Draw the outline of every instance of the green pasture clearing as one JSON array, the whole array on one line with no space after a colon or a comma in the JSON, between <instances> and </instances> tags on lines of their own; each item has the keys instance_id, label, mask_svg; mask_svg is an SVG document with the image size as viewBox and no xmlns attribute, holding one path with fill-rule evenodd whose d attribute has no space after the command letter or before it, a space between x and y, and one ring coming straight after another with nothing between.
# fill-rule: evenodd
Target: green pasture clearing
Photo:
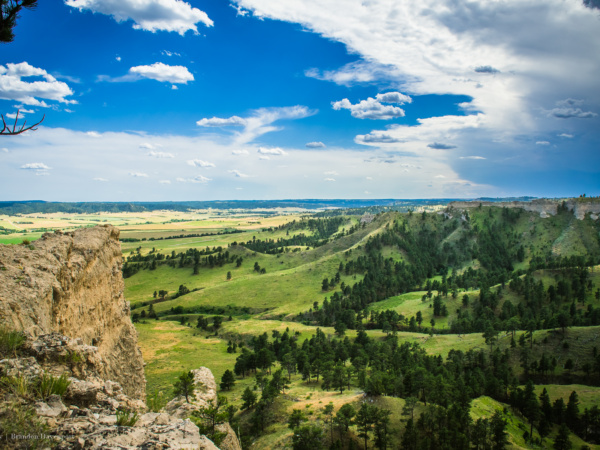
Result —
<instances>
[{"instance_id":1,"label":"green pasture clearing","mask_svg":"<svg viewBox=\"0 0 600 450\"><path fill-rule=\"evenodd\" d=\"M208 367L213 374L218 385L223 374L227 369L232 370L239 353L227 353L227 341L192 328L169 321L158 321L150 320L145 323L139 323L135 325L138 332L140 346L145 364L145 372L147 380L147 392L150 396L154 391L163 392L166 398L172 398L173 384L178 376L183 372L202 367ZM238 401L245 387L254 384L250 376L244 380L238 379L232 391L222 392L232 401Z\"/></svg>"},{"instance_id":2,"label":"green pasture clearing","mask_svg":"<svg viewBox=\"0 0 600 450\"><path fill-rule=\"evenodd\" d=\"M287 449L291 448L292 441L291 440L293 432L288 428L287 423L281 422L275 422L266 428L264 433L252 443L252 449L267 449L271 450L278 449Z\"/></svg>"},{"instance_id":3,"label":"green pasture clearing","mask_svg":"<svg viewBox=\"0 0 600 450\"><path fill-rule=\"evenodd\" d=\"M442 304L446 305L449 314L446 317L433 315L433 298L439 293L434 290L432 298L422 302L422 296L427 294L427 291L416 291L392 297L385 300L371 304L368 309L373 311L394 310L408 319L416 314L420 310L423 318L422 327L431 328L430 322L432 318L435 319L435 329L440 330L448 328L450 323L457 317L456 310L462 307L462 298L466 293L460 292L457 298L453 299L451 295L442 298ZM474 293L469 294L471 302L473 299Z\"/></svg>"},{"instance_id":4,"label":"green pasture clearing","mask_svg":"<svg viewBox=\"0 0 600 450\"><path fill-rule=\"evenodd\" d=\"M313 336L319 327L325 335L335 337L334 327L321 327L304 325L300 323L288 321L251 319L239 320L234 319L234 321L224 322L221 333L228 335L239 335L247 338L265 333L271 336L273 329L282 333L289 328L291 334L299 333L298 338L300 342ZM430 354L435 355L439 354L446 358L448 353L451 349L461 350L465 352L471 349L484 349L489 347L480 333L466 334L460 336L451 334L441 334L432 336L428 334L412 332L398 332L399 343L406 342L417 343L421 346ZM366 330L367 335L375 339L383 339L387 334L379 330ZM356 330L347 330L345 336L352 338L356 337Z\"/></svg>"},{"instance_id":5,"label":"green pasture clearing","mask_svg":"<svg viewBox=\"0 0 600 450\"><path fill-rule=\"evenodd\" d=\"M568 359L572 359L575 365L572 372L581 372L583 364L587 362L593 363L593 347L596 346L600 351L600 326L592 326L588 327L571 327L567 329L564 339L561 330L539 330L534 333L534 337L533 356L539 359L544 352L548 356L557 357L558 363L555 373L559 375L565 372L564 365ZM565 341L569 347L565 347Z\"/></svg>"},{"instance_id":6,"label":"green pasture clearing","mask_svg":"<svg viewBox=\"0 0 600 450\"><path fill-rule=\"evenodd\" d=\"M482 396L472 401L470 413L473 420L481 419L489 419L498 411L505 412L503 415L507 423L506 430L509 436L510 448L517 449L525 449L532 448L525 441L523 437L523 432L530 429L529 427L520 416L513 414L512 410L505 405L487 396Z\"/></svg>"},{"instance_id":7,"label":"green pasture clearing","mask_svg":"<svg viewBox=\"0 0 600 450\"><path fill-rule=\"evenodd\" d=\"M530 427L529 423L521 416L516 414L506 405L486 396L483 396L473 400L470 413L474 421L480 418L490 418L498 411L504 412L504 417L507 422L507 431L509 435L510 448L517 449L534 449L539 447L526 442L523 437L524 432L529 431ZM600 449L600 446L587 443L571 432L569 438L573 445L574 449L579 448L583 445L587 445L592 449ZM552 448L553 444L553 440L558 431L558 427L554 426L551 434L543 442L542 448ZM534 438L540 438L534 426Z\"/></svg>"},{"instance_id":8,"label":"green pasture clearing","mask_svg":"<svg viewBox=\"0 0 600 450\"><path fill-rule=\"evenodd\" d=\"M215 234L227 230L233 230L233 228L230 229L226 228L207 228L200 231L193 231L184 228L178 229L162 229L157 225L156 229L138 231L134 230L126 230L120 232L120 239L144 239L148 240L150 239L169 238L173 236L177 236L189 234L214 233ZM180 225L184 226L186 223ZM140 241L141 243L146 241Z\"/></svg>"},{"instance_id":9,"label":"green pasture clearing","mask_svg":"<svg viewBox=\"0 0 600 450\"><path fill-rule=\"evenodd\" d=\"M219 235L218 232L225 229L209 229L205 230L183 229L182 230L174 231L172 235L213 233L213 235L205 236L177 238L173 239L151 240L132 242L122 242L122 252L126 255L130 252L135 250L141 247L141 254L145 255L153 248L162 253L180 252L191 248L220 247L227 247L234 242L245 242L250 241L254 237L261 240L272 239L285 238L286 234L284 230L270 231L251 230L240 233L223 234ZM160 234L154 235L155 231L148 232L147 238L154 237L160 237ZM166 230L160 230L159 233L170 233ZM128 233L123 233L122 237L127 237ZM134 234L139 236L142 232L137 232ZM309 235L309 232L304 233Z\"/></svg>"},{"instance_id":10,"label":"green pasture clearing","mask_svg":"<svg viewBox=\"0 0 600 450\"><path fill-rule=\"evenodd\" d=\"M293 265L303 261L303 253L287 254L280 257L257 253L255 256L241 246L238 251L244 252L244 263L237 269L233 263L219 268L201 269L201 273L210 272L209 278L194 281L191 268L186 270L189 275L177 276L169 281L169 277L177 273L174 269L160 267L155 270L156 274L148 274L149 271L141 271L127 279L126 298L131 301L149 300L155 289L166 289L167 285L177 287L187 279L186 287L190 288L202 285L205 289L168 301L156 304L155 308L157 312L164 311L177 306L188 308L207 305L214 306L232 305L257 309L270 309L269 316L286 316L307 311L316 300L321 304L324 298L335 291L331 290L326 293L321 290L322 281L325 273L330 277L334 276L343 257L339 255L294 267ZM360 280L361 276L350 276L342 275L341 281L350 284ZM255 261L266 270L267 274L259 274L253 270ZM226 281L226 271L232 271L232 280Z\"/></svg>"},{"instance_id":11,"label":"green pasture clearing","mask_svg":"<svg viewBox=\"0 0 600 450\"><path fill-rule=\"evenodd\" d=\"M557 398L562 398L567 405L570 396L573 391L576 391L579 401L579 409L582 414L585 408L589 408L600 405L600 387L576 384L566 385L559 385L552 384L548 385L536 385L535 387L536 395L540 395L543 389L546 388L552 404Z\"/></svg>"},{"instance_id":12,"label":"green pasture clearing","mask_svg":"<svg viewBox=\"0 0 600 450\"><path fill-rule=\"evenodd\" d=\"M333 328L310 326L304 325L298 322L271 320L261 320L255 319L239 320L235 320L224 322L222 326L221 333L225 335L240 336L244 338L248 338L261 335L266 332L271 337L274 329L283 334L288 328L291 335L298 333L298 339L300 343L314 335L319 327L327 335L334 335Z\"/></svg>"},{"instance_id":13,"label":"green pasture clearing","mask_svg":"<svg viewBox=\"0 0 600 450\"><path fill-rule=\"evenodd\" d=\"M559 237L552 243L552 250L553 254L561 255L578 254L585 254L598 249L598 243L597 239L589 239L596 236L588 232L589 220L579 220L572 216L567 227L565 227Z\"/></svg>"},{"instance_id":14,"label":"green pasture clearing","mask_svg":"<svg viewBox=\"0 0 600 450\"><path fill-rule=\"evenodd\" d=\"M0 236L0 244L21 244L24 240L28 240L32 242L40 238L43 233L28 233L24 234L19 235L21 236L16 236L13 234L6 236Z\"/></svg>"},{"instance_id":15,"label":"green pasture clearing","mask_svg":"<svg viewBox=\"0 0 600 450\"><path fill-rule=\"evenodd\" d=\"M220 306L227 305L244 306L256 309L269 309L268 317L286 316L298 314L311 308L315 301L321 303L325 297L331 296L339 286L327 292L321 291L321 285L324 277L331 278L336 274L340 263L356 256L359 251L357 247L367 236L377 230L377 225L373 223L353 234L337 239L321 247L307 251L285 253L277 255L269 255L252 252L241 246L228 248L230 253L240 252L244 259L242 267L236 268L231 265L212 269L201 269L201 273L207 270L211 272L210 279L202 279L198 282L190 280L186 287L205 287L202 291L194 292L179 298L155 305L156 312L160 312L175 307L193 308L199 306ZM144 270L128 278L126 296L132 302L150 299L154 290L169 288L157 286L164 278L163 286L172 286L176 288L186 280L185 276L173 276L173 280L167 281L168 276L176 274L160 267L155 275L148 275ZM179 242L172 243L168 240L143 243L148 246L167 245L190 247L189 243L195 239L191 237L184 245ZM359 275L348 276L342 274L341 281L351 285L363 277ZM255 261L266 270L267 274L258 274L253 269ZM272 239L284 236L284 231L265 233ZM238 234L219 237L234 240L239 238ZM229 269L232 273L232 280L225 282L226 274ZM352 255L348 256L344 252L353 247ZM210 246L207 241L198 247Z\"/></svg>"}]
</instances>

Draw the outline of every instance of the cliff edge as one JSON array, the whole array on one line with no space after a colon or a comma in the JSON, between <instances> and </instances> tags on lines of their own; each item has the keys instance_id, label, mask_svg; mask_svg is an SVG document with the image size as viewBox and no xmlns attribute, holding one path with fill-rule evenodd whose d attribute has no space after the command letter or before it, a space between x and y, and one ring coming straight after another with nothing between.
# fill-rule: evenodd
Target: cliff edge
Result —
<instances>
[{"instance_id":1,"label":"cliff edge","mask_svg":"<svg viewBox=\"0 0 600 450\"><path fill-rule=\"evenodd\" d=\"M96 347L102 360L96 368L101 378L118 382L129 397L145 401L145 380L142 355L137 343L137 334L129 317L130 308L124 297L124 286L121 270L122 261L119 240L119 230L111 226L100 226L67 233L58 232L45 234L31 245L0 245L0 324L12 329L21 330L33 338L52 333L57 333L74 339L79 338L84 345Z\"/></svg>"},{"instance_id":2,"label":"cliff edge","mask_svg":"<svg viewBox=\"0 0 600 450\"><path fill-rule=\"evenodd\" d=\"M589 214L592 220L597 220L600 216L600 199L596 198L571 198L566 200L544 199L536 199L529 201L519 201L503 202L481 201L476 200L472 201L453 201L448 204L448 208L462 209L474 208L480 206L488 206L512 208L520 208L526 211L537 213L543 218L556 215L559 207L563 204L572 212L577 219L582 220Z\"/></svg>"}]
</instances>

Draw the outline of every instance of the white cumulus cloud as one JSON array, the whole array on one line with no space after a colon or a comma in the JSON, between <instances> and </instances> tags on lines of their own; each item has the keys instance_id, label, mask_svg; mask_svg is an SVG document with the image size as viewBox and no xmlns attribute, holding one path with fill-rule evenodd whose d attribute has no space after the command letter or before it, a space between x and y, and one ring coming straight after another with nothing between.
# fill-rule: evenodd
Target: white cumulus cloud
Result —
<instances>
[{"instance_id":1,"label":"white cumulus cloud","mask_svg":"<svg viewBox=\"0 0 600 450\"><path fill-rule=\"evenodd\" d=\"M205 161L198 159L192 159L194 160L189 160L188 159L187 164L194 167L215 167L215 164L210 162Z\"/></svg>"},{"instance_id":2,"label":"white cumulus cloud","mask_svg":"<svg viewBox=\"0 0 600 450\"><path fill-rule=\"evenodd\" d=\"M159 180L159 183L162 184L171 184L171 181L169 180Z\"/></svg>"},{"instance_id":3,"label":"white cumulus cloud","mask_svg":"<svg viewBox=\"0 0 600 450\"><path fill-rule=\"evenodd\" d=\"M245 174L241 172L238 170L228 170L228 172L233 174L236 176L234 177L243 178L247 178L251 176L246 174Z\"/></svg>"},{"instance_id":4,"label":"white cumulus cloud","mask_svg":"<svg viewBox=\"0 0 600 450\"><path fill-rule=\"evenodd\" d=\"M133 66L129 70L130 74L136 77L151 79L162 82L168 82L172 84L187 84L188 81L193 81L194 77L185 66L171 66L158 62L150 65Z\"/></svg>"},{"instance_id":5,"label":"white cumulus cloud","mask_svg":"<svg viewBox=\"0 0 600 450\"><path fill-rule=\"evenodd\" d=\"M387 120L399 117L403 117L405 113L403 109L389 103L402 104L412 102L411 98L399 92L378 93L374 99L370 97L356 104L352 104L347 98L340 101L333 102L332 106L334 110L349 109L353 117L361 119ZM383 103L389 104L385 105Z\"/></svg>"},{"instance_id":6,"label":"white cumulus cloud","mask_svg":"<svg viewBox=\"0 0 600 450\"><path fill-rule=\"evenodd\" d=\"M74 100L70 100L65 97L73 96L73 92L67 84L58 80L44 70L33 66L25 62L16 64L8 63L6 66L0 65L0 99L9 100L14 100L26 105L45 107L50 106L43 100L56 101L60 103L71 104L78 103ZM41 77L43 80L28 81L24 80L31 77Z\"/></svg>"},{"instance_id":7,"label":"white cumulus cloud","mask_svg":"<svg viewBox=\"0 0 600 450\"><path fill-rule=\"evenodd\" d=\"M485 121L485 117L481 114L476 115L458 116L446 116L434 117L423 119L417 119L418 125L411 126L401 125L392 125L384 130L375 130L366 135L357 135L355 141L360 144L375 146L386 146L395 145L401 143L423 143L428 142L427 147L437 150L441 148L448 149L454 146L439 143L442 142L452 140L460 130L475 129L482 126Z\"/></svg>"},{"instance_id":8,"label":"white cumulus cloud","mask_svg":"<svg viewBox=\"0 0 600 450\"><path fill-rule=\"evenodd\" d=\"M477 130L466 128L456 131L457 142L468 152L492 151L494 144L501 143L503 152L519 149L521 136L535 136L556 134L557 119L567 119L578 130L568 130L576 136L596 132L600 101L598 95L598 69L600 65L598 10L586 7L597 0L508 0L496 1L474 0L345 0L342 8L338 0L235 0L236 5L252 12L255 17L273 19L297 24L330 40L342 43L350 54L358 55L358 60L335 70L309 69L304 75L345 85L365 84L398 88L414 97L425 95L465 95L471 100L458 106L466 111L483 115L486 119ZM388 146L400 143L397 134L380 132L365 135L361 142ZM585 98L589 105L567 104L546 107L555 103L557 93L566 98ZM355 108L357 116L362 117L357 104L340 100L339 109ZM375 106L373 116L386 116L374 100L365 105L367 117L369 106ZM383 104L391 107L387 116L400 117L399 105ZM477 138L485 138L490 145L481 145Z\"/></svg>"},{"instance_id":9,"label":"white cumulus cloud","mask_svg":"<svg viewBox=\"0 0 600 450\"><path fill-rule=\"evenodd\" d=\"M17 119L17 117L21 118L27 114L30 114L36 112L33 110L29 110L17 107L18 111L18 116L17 116L17 112L13 113L7 113L5 116L10 119Z\"/></svg>"},{"instance_id":10,"label":"white cumulus cloud","mask_svg":"<svg viewBox=\"0 0 600 450\"><path fill-rule=\"evenodd\" d=\"M96 177L92 179L94 180L93 181L103 182L107 182L110 180L100 177Z\"/></svg>"},{"instance_id":11,"label":"white cumulus cloud","mask_svg":"<svg viewBox=\"0 0 600 450\"><path fill-rule=\"evenodd\" d=\"M22 165L20 168L26 170L50 170L51 168L52 167L48 167L46 164L39 162L35 162L37 163L30 163Z\"/></svg>"},{"instance_id":12,"label":"white cumulus cloud","mask_svg":"<svg viewBox=\"0 0 600 450\"><path fill-rule=\"evenodd\" d=\"M175 156L174 154L167 152L153 151L151 151L146 154L149 156L157 158L174 158Z\"/></svg>"},{"instance_id":13,"label":"white cumulus cloud","mask_svg":"<svg viewBox=\"0 0 600 450\"><path fill-rule=\"evenodd\" d=\"M198 126L207 127L214 127L237 126L246 126L246 120L238 116L233 116L228 118L220 118L216 117L208 118L204 118L196 122Z\"/></svg>"},{"instance_id":14,"label":"white cumulus cloud","mask_svg":"<svg viewBox=\"0 0 600 450\"><path fill-rule=\"evenodd\" d=\"M325 148L326 146L324 143L319 141L320 142L309 142L305 144L305 147L313 149L316 148Z\"/></svg>"},{"instance_id":15,"label":"white cumulus cloud","mask_svg":"<svg viewBox=\"0 0 600 450\"><path fill-rule=\"evenodd\" d=\"M201 23L209 27L213 25L213 21L209 18L205 12L193 7L188 3L180 0L66 0L64 4L81 10L89 10L93 12L112 16L118 23L130 20L134 22L133 28L154 32L159 31L177 32L182 35L189 31L197 32L196 24Z\"/></svg>"},{"instance_id":16,"label":"white cumulus cloud","mask_svg":"<svg viewBox=\"0 0 600 450\"><path fill-rule=\"evenodd\" d=\"M259 147L257 151L258 151L259 154L266 155L270 155L281 156L286 155L286 152L282 149L277 147L275 148L271 148Z\"/></svg>"},{"instance_id":17,"label":"white cumulus cloud","mask_svg":"<svg viewBox=\"0 0 600 450\"><path fill-rule=\"evenodd\" d=\"M197 176L190 178L177 178L176 180L177 182L190 183L206 183L211 180L211 179L201 175L197 175Z\"/></svg>"},{"instance_id":18,"label":"white cumulus cloud","mask_svg":"<svg viewBox=\"0 0 600 450\"><path fill-rule=\"evenodd\" d=\"M140 177L145 178L149 176L145 173L139 172L129 172L129 175L133 177Z\"/></svg>"}]
</instances>

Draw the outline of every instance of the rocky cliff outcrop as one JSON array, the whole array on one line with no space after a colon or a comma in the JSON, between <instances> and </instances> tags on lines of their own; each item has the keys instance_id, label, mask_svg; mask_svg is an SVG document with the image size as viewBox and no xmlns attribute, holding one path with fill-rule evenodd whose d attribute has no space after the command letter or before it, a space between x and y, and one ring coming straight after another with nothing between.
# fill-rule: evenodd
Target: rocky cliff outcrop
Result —
<instances>
[{"instance_id":1,"label":"rocky cliff outcrop","mask_svg":"<svg viewBox=\"0 0 600 450\"><path fill-rule=\"evenodd\" d=\"M57 232L45 234L31 245L0 245L0 324L12 329L21 330L34 338L55 332L68 337L80 339L81 344L97 348L96 361L89 361L86 370L96 373L100 379L117 381L129 397L141 400L145 399L145 380L142 355L137 344L137 333L131 322L129 306L123 295L124 285L121 270L122 260L118 229L111 226L99 226L66 233Z\"/></svg>"},{"instance_id":2,"label":"rocky cliff outcrop","mask_svg":"<svg viewBox=\"0 0 600 450\"><path fill-rule=\"evenodd\" d=\"M103 363L96 347L90 346L56 333L28 339L19 349L18 355L0 360L0 418L0 448L43 448L51 446L62 450L73 449L179 449L184 448L210 450L219 450L210 439L200 434L198 427L188 417L177 417L164 413L145 412L146 407L142 401L128 397L119 383L99 378L96 369ZM40 381L43 377L46 381L62 379L69 383L63 393L51 393L40 389ZM15 426L11 427L10 421L15 421Z\"/></svg>"},{"instance_id":3,"label":"rocky cliff outcrop","mask_svg":"<svg viewBox=\"0 0 600 450\"><path fill-rule=\"evenodd\" d=\"M447 207L457 209L465 209L478 207L479 205L512 208L520 208L530 212L534 212L539 214L543 218L556 215L560 204L562 204L563 200L543 199L536 199L529 202L522 201L502 202L478 201L462 201L450 202ZM588 213L593 220L598 220L600 213L600 199L577 199L573 198L564 200L566 206L570 211L571 209L577 219L583 220Z\"/></svg>"},{"instance_id":4,"label":"rocky cliff outcrop","mask_svg":"<svg viewBox=\"0 0 600 450\"><path fill-rule=\"evenodd\" d=\"M143 361L137 342L137 333L129 318L130 308L123 295L124 286L121 270L121 253L118 230L110 225L67 232L46 233L35 244L0 246L0 331L6 335L8 330L21 331L26 338L17 349L8 351L1 347L4 358L0 360L0 448L29 448L28 440L35 439L38 446L53 445L60 449L147 449L186 448L219 450L188 417L195 411L214 402L217 396L216 383L210 370L204 367L194 370L196 391L190 404L179 398L174 399L161 413L146 412ZM225 435L220 445L221 450L240 450L240 444L229 424L225 422L217 425L217 430ZM47 394L62 383L67 385L61 393ZM21 428L26 428L32 433L20 436ZM15 423L17 434L7 432Z\"/></svg>"}]
</instances>

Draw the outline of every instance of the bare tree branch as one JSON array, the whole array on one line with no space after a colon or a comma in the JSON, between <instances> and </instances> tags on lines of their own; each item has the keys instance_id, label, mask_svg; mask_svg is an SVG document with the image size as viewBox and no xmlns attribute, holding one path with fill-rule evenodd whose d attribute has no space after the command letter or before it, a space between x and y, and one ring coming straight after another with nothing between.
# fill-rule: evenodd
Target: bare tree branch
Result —
<instances>
[{"instance_id":1,"label":"bare tree branch","mask_svg":"<svg viewBox=\"0 0 600 450\"><path fill-rule=\"evenodd\" d=\"M17 135L29 130L35 131L37 126L42 123L45 118L45 113L40 121L28 127L25 127L26 123L26 119L19 129L17 129L17 125L19 113L18 109L17 112L14 125L13 124L12 131L5 121L4 115L1 115L3 128L0 132L0 135L4 135L9 136Z\"/></svg>"}]
</instances>

